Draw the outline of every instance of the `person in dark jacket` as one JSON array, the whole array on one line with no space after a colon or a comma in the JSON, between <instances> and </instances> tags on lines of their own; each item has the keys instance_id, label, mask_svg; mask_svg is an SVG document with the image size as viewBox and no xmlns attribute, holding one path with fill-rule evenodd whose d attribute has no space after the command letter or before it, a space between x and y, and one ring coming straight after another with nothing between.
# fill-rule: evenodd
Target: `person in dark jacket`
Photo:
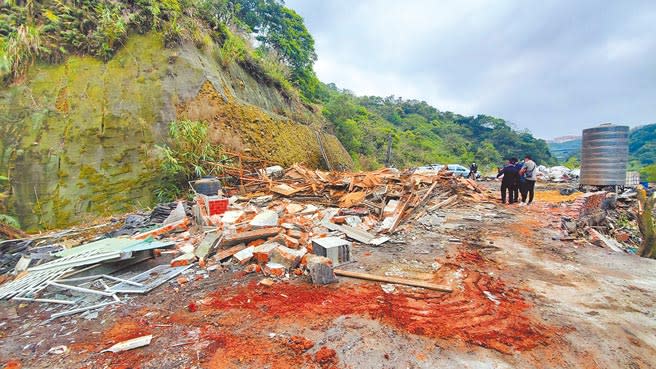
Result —
<instances>
[{"instance_id":1,"label":"person in dark jacket","mask_svg":"<svg viewBox=\"0 0 656 369\"><path fill-rule=\"evenodd\" d=\"M512 163L512 160L509 160L507 164L501 169L497 175L497 178L503 176L501 186L501 197L502 203L506 204L506 194L508 191L508 199L509 204L515 203L518 199L515 194L515 188L517 187L519 180L519 174L517 169L514 163Z\"/></svg>"},{"instance_id":2,"label":"person in dark jacket","mask_svg":"<svg viewBox=\"0 0 656 369\"><path fill-rule=\"evenodd\" d=\"M476 163L474 162L470 165L470 169L469 178L476 180L476 176L478 167Z\"/></svg>"},{"instance_id":3,"label":"person in dark jacket","mask_svg":"<svg viewBox=\"0 0 656 369\"><path fill-rule=\"evenodd\" d=\"M517 170L518 174L517 178L517 182L514 185L511 190L512 191L514 196L515 202L519 202L520 196L520 189L521 185L522 177L519 173L523 164L524 163L518 163L518 159L513 157L512 159L511 157L511 164L513 164Z\"/></svg>"}]
</instances>

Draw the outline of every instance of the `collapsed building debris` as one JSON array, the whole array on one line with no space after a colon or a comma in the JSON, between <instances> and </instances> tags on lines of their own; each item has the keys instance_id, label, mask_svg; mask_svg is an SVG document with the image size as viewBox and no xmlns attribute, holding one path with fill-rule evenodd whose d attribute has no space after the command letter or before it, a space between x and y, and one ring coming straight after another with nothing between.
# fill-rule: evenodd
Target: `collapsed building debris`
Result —
<instances>
[{"instance_id":1,"label":"collapsed building debris","mask_svg":"<svg viewBox=\"0 0 656 369\"><path fill-rule=\"evenodd\" d=\"M562 235L561 240L566 241L581 238L597 246L606 248L614 252L625 252L633 254L637 254L641 241L641 236L637 221L638 203L636 199L636 189L628 189L620 194L604 191L591 192L583 194L579 193L571 203L567 206L568 214L561 217L561 229ZM565 196L572 196L568 192Z\"/></svg>"},{"instance_id":2,"label":"collapsed building debris","mask_svg":"<svg viewBox=\"0 0 656 369\"><path fill-rule=\"evenodd\" d=\"M324 172L295 165L290 168L272 167L245 173L241 169L238 187L224 186L222 190L231 198L197 193L195 202L189 206L182 202L158 205L150 214L135 214L127 216L123 224L114 221L109 232L106 226L96 226L96 240L88 236L75 243L59 243L83 232L70 230L44 238L47 257L37 256L45 250L30 246L37 238L2 243L3 251L12 250L14 280L0 286L0 298L52 304L65 307L51 314L52 319L121 303L120 294L143 294L176 277L184 284L188 278L178 276L190 267L199 266L212 271L225 264L241 267L247 272L262 273L275 280L307 275L314 284L328 284L336 281L334 267L351 261L351 241L377 247L389 241L391 236L409 222L458 202L491 200L489 192L474 181L455 177L448 173L416 174L387 168L372 172L350 173ZM111 275L128 266L159 255L170 255L167 262L136 274ZM414 283L413 285L446 291L450 289ZM243 193L246 185L251 192ZM408 283L400 280L392 283Z\"/></svg>"},{"instance_id":3,"label":"collapsed building debris","mask_svg":"<svg viewBox=\"0 0 656 369\"><path fill-rule=\"evenodd\" d=\"M353 314L360 301L366 301L361 313L388 323L399 319L399 327L412 327L411 332L424 336L430 327L454 325L451 329L436 336L453 337L505 353L530 349L550 338L537 334L543 326L511 309L525 309L527 305L511 288L505 288L493 255L510 244L497 241L502 228L519 208L500 208L494 195L479 183L441 173L418 175L388 169L366 173L335 173L312 171L298 165L269 178L265 171L257 171L260 182L250 181L250 193L239 186L224 186L216 198L226 206L209 207L197 196L194 200L157 206L157 222L148 214L133 214L112 225L114 230L92 236L72 247L54 237L37 247L25 247L7 277L11 280L0 287L18 286L17 293L4 298L22 304L11 311L18 315L40 312L32 316L61 320L56 324L68 324L78 317L62 318L76 314L90 324L99 325L108 317L129 317L150 328L109 339L92 347L101 359L114 363L168 347L202 349L211 340L204 333L206 317L216 314L225 320L242 321L244 309L277 319L293 303L308 316L332 306L340 307L334 314ZM593 243L605 248L630 252L634 234L627 241L619 236L628 230L622 217L635 207L635 197L627 193L619 195L604 192L562 195L557 191L550 191L551 204L537 199L536 204L556 216L550 221L563 233L561 247L560 252ZM510 339L518 331L513 325L503 328L508 321L525 327L521 341ZM452 322L471 318L482 323L469 329ZM522 225L511 224L520 238L532 236ZM289 339L271 329L270 342ZM182 338L175 336L183 324L192 333ZM76 344L62 341L68 348L77 353ZM470 312L467 304L485 307ZM66 356L59 347L50 354ZM158 309L163 300L171 307ZM287 185L294 191L279 191ZM208 288L217 290L206 296ZM215 196L202 194L204 200Z\"/></svg>"}]
</instances>

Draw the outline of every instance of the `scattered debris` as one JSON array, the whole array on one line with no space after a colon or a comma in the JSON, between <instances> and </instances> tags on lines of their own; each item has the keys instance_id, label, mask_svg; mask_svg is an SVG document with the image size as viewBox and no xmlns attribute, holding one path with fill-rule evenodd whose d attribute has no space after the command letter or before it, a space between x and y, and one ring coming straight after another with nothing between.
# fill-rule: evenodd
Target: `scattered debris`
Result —
<instances>
[{"instance_id":1,"label":"scattered debris","mask_svg":"<svg viewBox=\"0 0 656 369\"><path fill-rule=\"evenodd\" d=\"M149 214L138 213L127 216L123 223L113 222L111 232L106 232L107 226L89 227L98 239L89 237L71 245L57 246L55 242L83 232L75 230L64 231L35 244L37 239L11 240L9 244L0 243L0 251L15 250L11 259L14 273L23 276L0 286L0 298L46 303L56 307L50 314L51 319L80 313L92 316L101 308L123 302L118 294L144 294L175 278L178 287L206 278L209 273L231 265L249 273L261 273L271 278L261 279L260 284L271 285L274 279L307 278L315 284L322 285L338 282L333 267L352 262L353 242L376 247L390 241L392 235L418 219L437 225L443 223L443 218L435 213L456 203L486 201L493 196L477 183L442 172L420 174L387 168L371 172L352 173L324 172L295 165L287 169L271 165L263 169L233 171L227 168L226 175L238 176L239 186L220 185L216 180L204 179L190 184L197 197L190 203L182 201L159 205ZM140 273L113 274L126 267L154 257L164 257L165 262ZM444 291L451 289L433 284L398 279L390 283L407 284ZM389 282L387 278L355 273L349 276ZM87 269L100 266L109 270L88 275ZM185 274L189 268L201 268L197 275ZM340 271L345 276L353 272Z\"/></svg>"},{"instance_id":2,"label":"scattered debris","mask_svg":"<svg viewBox=\"0 0 656 369\"><path fill-rule=\"evenodd\" d=\"M146 346L150 344L153 337L152 335L146 335L121 342L114 345L107 349L100 351L103 352L109 352L116 353L130 350L141 347Z\"/></svg>"},{"instance_id":3,"label":"scattered debris","mask_svg":"<svg viewBox=\"0 0 656 369\"><path fill-rule=\"evenodd\" d=\"M337 282L333 269L333 263L331 259L321 256L313 255L309 255L306 259L307 265L312 282L315 284L323 285Z\"/></svg>"},{"instance_id":4,"label":"scattered debris","mask_svg":"<svg viewBox=\"0 0 656 369\"><path fill-rule=\"evenodd\" d=\"M48 350L48 354L55 355L60 355L68 352L69 350L69 348L65 345L59 345L61 346L56 346L51 348Z\"/></svg>"}]
</instances>

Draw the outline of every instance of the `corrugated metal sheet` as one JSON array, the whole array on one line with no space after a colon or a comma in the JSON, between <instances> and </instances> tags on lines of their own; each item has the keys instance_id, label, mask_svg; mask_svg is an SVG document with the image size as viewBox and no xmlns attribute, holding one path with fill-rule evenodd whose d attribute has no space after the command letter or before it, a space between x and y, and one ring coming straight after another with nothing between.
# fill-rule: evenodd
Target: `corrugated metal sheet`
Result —
<instances>
[{"instance_id":1,"label":"corrugated metal sheet","mask_svg":"<svg viewBox=\"0 0 656 369\"><path fill-rule=\"evenodd\" d=\"M624 186L626 181L626 174L628 163L628 149L629 127L606 124L598 127L583 130L582 145L581 172L580 183L584 185L591 185L602 186L615 185Z\"/></svg>"}]
</instances>

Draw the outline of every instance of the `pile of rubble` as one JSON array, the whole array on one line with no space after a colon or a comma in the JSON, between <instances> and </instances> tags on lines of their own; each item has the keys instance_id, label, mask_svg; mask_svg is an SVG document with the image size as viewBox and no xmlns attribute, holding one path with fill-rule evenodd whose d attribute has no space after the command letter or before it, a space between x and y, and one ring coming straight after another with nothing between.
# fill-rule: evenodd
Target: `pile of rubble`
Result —
<instances>
[{"instance_id":1,"label":"pile of rubble","mask_svg":"<svg viewBox=\"0 0 656 369\"><path fill-rule=\"evenodd\" d=\"M83 312L122 302L120 295L146 293L166 282L184 285L194 280L207 278L210 272L224 269L263 274L262 284L271 284L280 279L309 277L314 284L336 283L336 274L375 280L386 280L380 277L335 270L336 266L352 262L351 251L354 242L375 247L387 242L394 233L435 211L459 204L492 200L493 195L473 181L453 176L449 173L417 174L389 169L357 173L324 172L295 165L285 171L278 167L254 171L239 178L240 186L225 187L215 195L197 194L194 202L187 204L183 202L160 205L150 214L128 215L123 224L114 224L111 231L101 228L103 232L94 240L77 245L67 245L62 242L40 242L38 248L29 248L34 239L9 241L22 256L7 275L14 279L0 286L0 299L41 302L57 306L50 309L52 318ZM157 266L147 270L135 271L140 262L155 258ZM445 291L450 289L424 283L422 287ZM51 237L44 240L59 241L61 237ZM394 281L413 285L412 281ZM16 253L8 259L15 261Z\"/></svg>"},{"instance_id":2,"label":"pile of rubble","mask_svg":"<svg viewBox=\"0 0 656 369\"><path fill-rule=\"evenodd\" d=\"M561 218L561 226L563 234L563 239L584 238L594 245L607 248L616 252L626 252L635 254L641 242L641 236L637 226L635 212L637 205L635 190L630 189L621 194L611 192L601 191L586 193L567 207L571 213Z\"/></svg>"}]
</instances>

